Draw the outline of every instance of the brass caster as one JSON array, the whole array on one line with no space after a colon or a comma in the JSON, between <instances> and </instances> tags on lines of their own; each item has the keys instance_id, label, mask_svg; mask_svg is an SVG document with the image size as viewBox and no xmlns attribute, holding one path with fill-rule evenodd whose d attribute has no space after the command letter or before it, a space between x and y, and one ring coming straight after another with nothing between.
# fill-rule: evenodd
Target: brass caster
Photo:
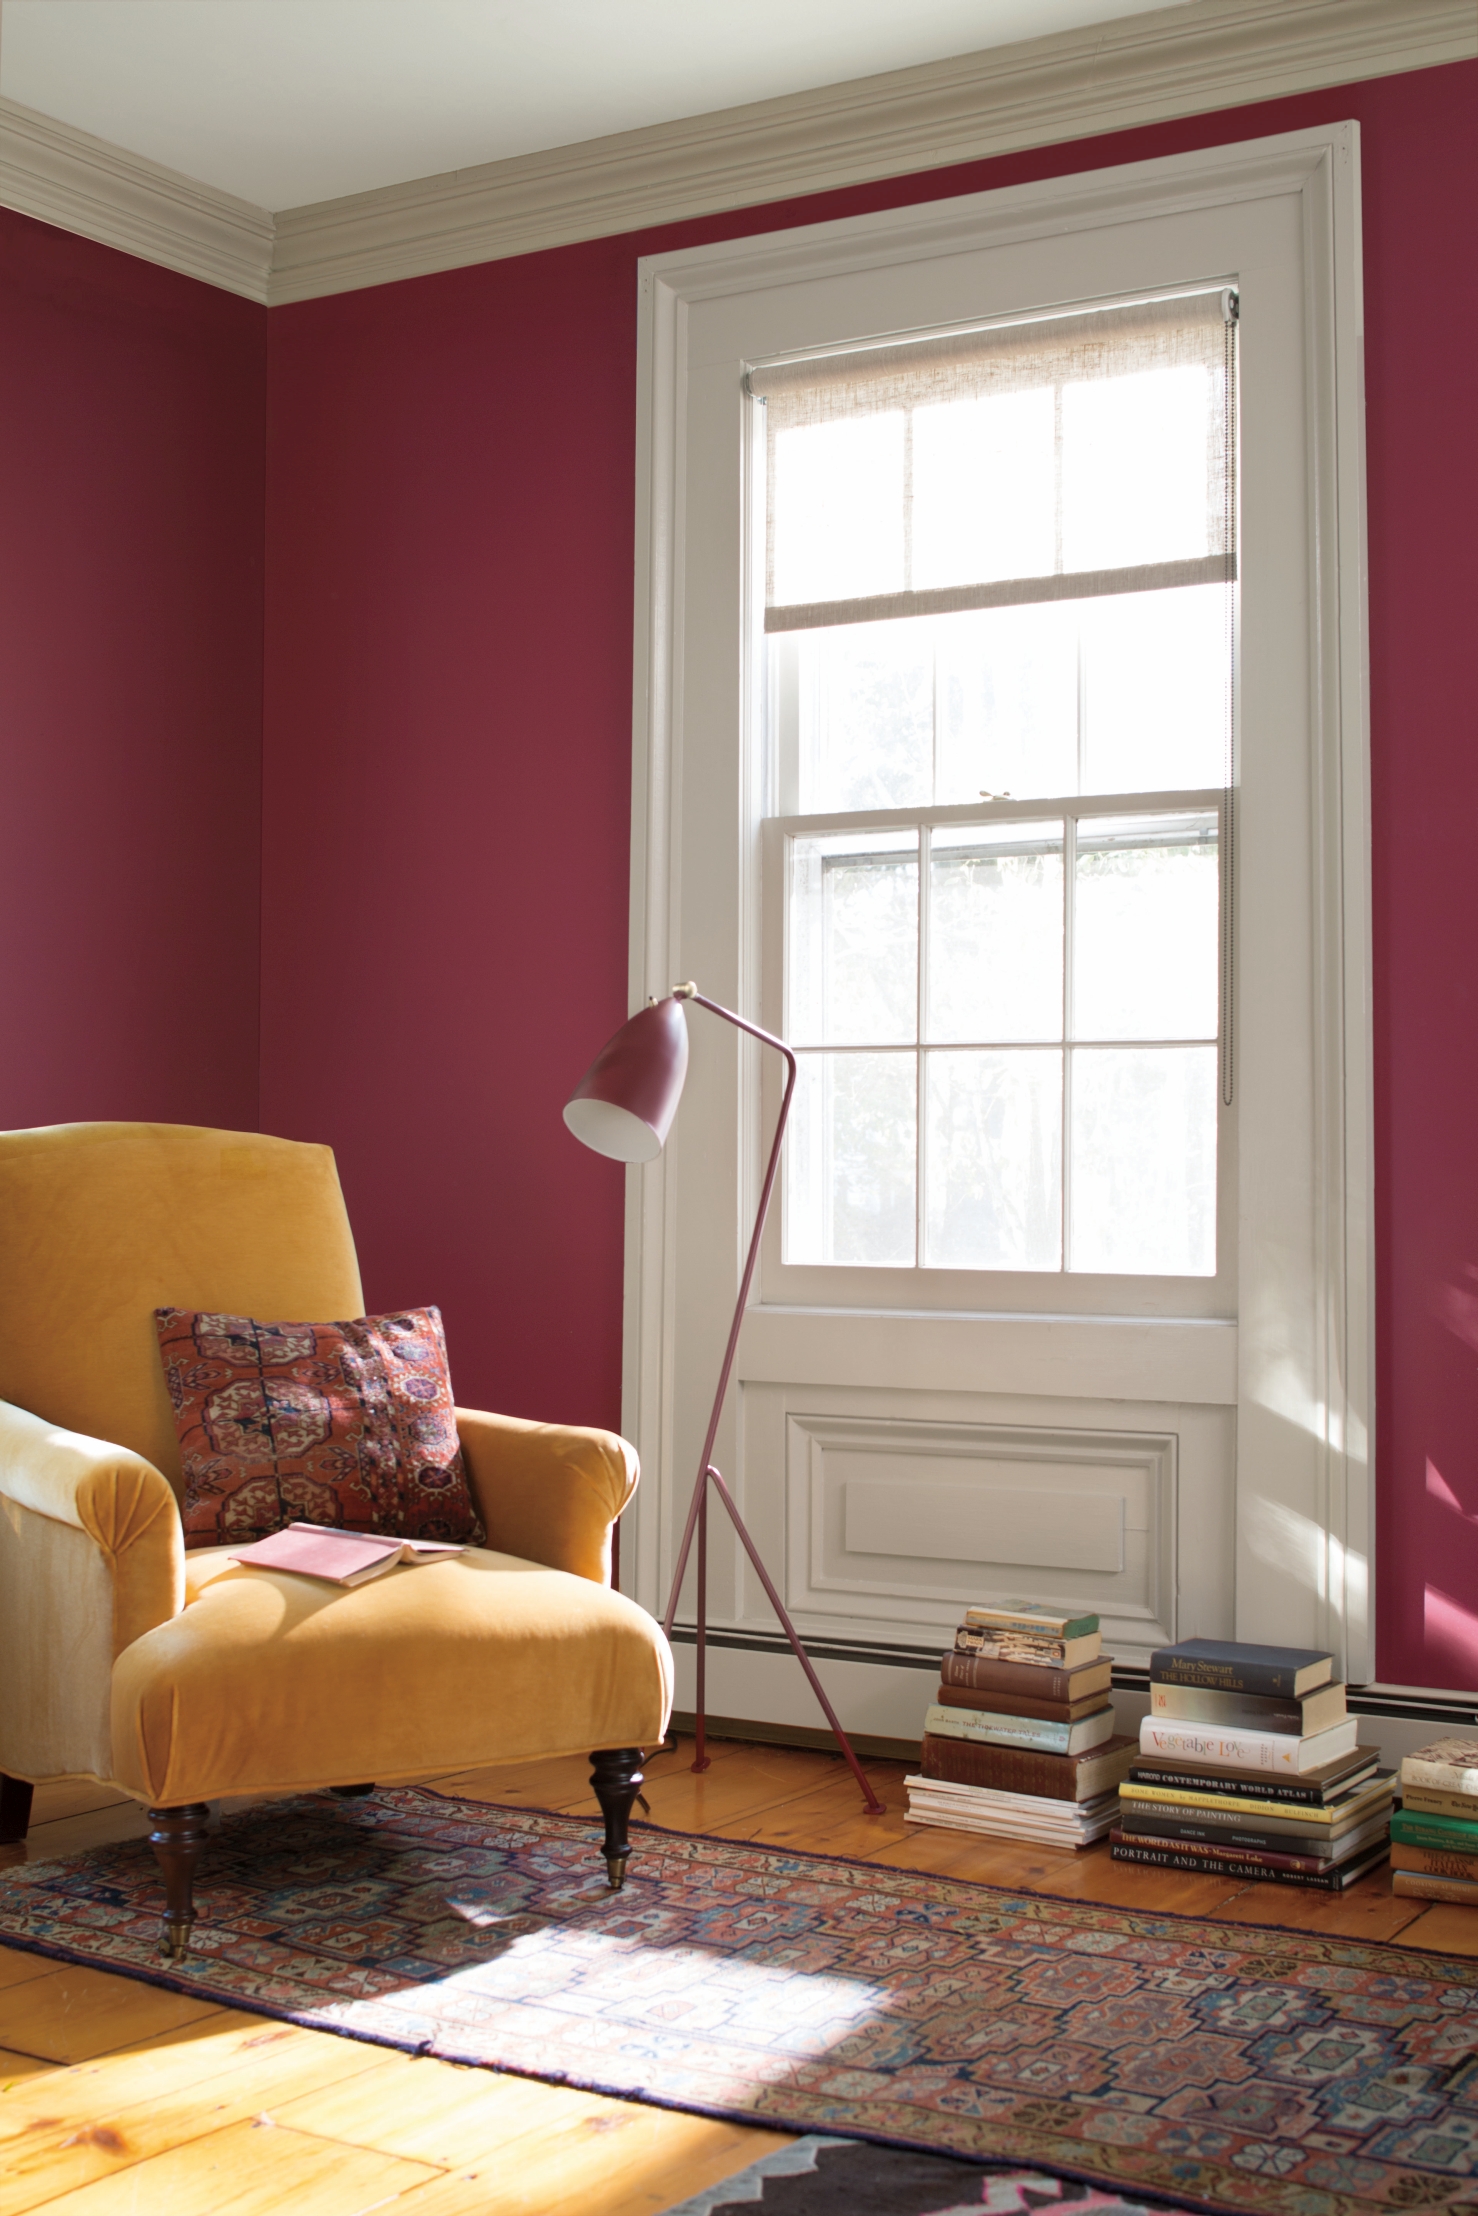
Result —
<instances>
[{"instance_id":1,"label":"brass caster","mask_svg":"<svg viewBox=\"0 0 1478 2216\"><path fill-rule=\"evenodd\" d=\"M625 1854L606 1857L608 1876L608 1889L614 1892L623 1889L627 1858Z\"/></svg>"},{"instance_id":2,"label":"brass caster","mask_svg":"<svg viewBox=\"0 0 1478 2216\"><path fill-rule=\"evenodd\" d=\"M158 1949L160 1956L169 1962L182 1962L188 1953L194 1918L187 1922L177 1923L166 1920L161 1927Z\"/></svg>"}]
</instances>

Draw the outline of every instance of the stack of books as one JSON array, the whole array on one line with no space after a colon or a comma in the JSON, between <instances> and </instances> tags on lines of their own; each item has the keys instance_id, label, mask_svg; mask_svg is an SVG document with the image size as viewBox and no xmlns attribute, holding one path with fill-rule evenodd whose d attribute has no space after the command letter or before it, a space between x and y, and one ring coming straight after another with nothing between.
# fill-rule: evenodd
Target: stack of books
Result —
<instances>
[{"instance_id":1,"label":"stack of books","mask_svg":"<svg viewBox=\"0 0 1478 2216\"><path fill-rule=\"evenodd\" d=\"M1445 1738L1424 1747L1402 1760L1400 1775L1401 1808L1391 1822L1393 1890L1397 1895L1478 1906L1478 1739Z\"/></svg>"},{"instance_id":2,"label":"stack of books","mask_svg":"<svg viewBox=\"0 0 1478 2216\"><path fill-rule=\"evenodd\" d=\"M1107 1834L1118 1809L1117 1788L1136 1752L1133 1739L1115 1736L1110 1694L1111 1658L1102 1654L1099 1618L1024 1604L969 1608L943 1661L938 1698L926 1716L920 1775L907 1779L909 1822L1077 1848Z\"/></svg>"},{"instance_id":3,"label":"stack of books","mask_svg":"<svg viewBox=\"0 0 1478 2216\"><path fill-rule=\"evenodd\" d=\"M1151 1664L1151 1710L1141 1726L1139 1755L1121 1788L1121 1818L1110 1834L1112 1858L1141 1865L1341 1892L1384 1860L1390 1845L1393 1772L1378 1769L1379 1749L1358 1745L1358 1722L1345 1714L1345 1687L1333 1678L1333 1657L1324 1652L1192 1639L1154 1653Z\"/></svg>"}]
</instances>

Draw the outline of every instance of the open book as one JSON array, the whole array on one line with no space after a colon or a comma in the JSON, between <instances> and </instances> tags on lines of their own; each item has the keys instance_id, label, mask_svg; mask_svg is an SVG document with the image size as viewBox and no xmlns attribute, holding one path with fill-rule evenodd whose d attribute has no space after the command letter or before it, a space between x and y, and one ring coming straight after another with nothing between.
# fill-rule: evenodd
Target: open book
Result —
<instances>
[{"instance_id":1,"label":"open book","mask_svg":"<svg viewBox=\"0 0 1478 2216\"><path fill-rule=\"evenodd\" d=\"M234 1554L233 1559L248 1566L296 1572L345 1586L356 1586L402 1563L412 1565L459 1554L465 1550L458 1544L409 1539L296 1522Z\"/></svg>"}]
</instances>

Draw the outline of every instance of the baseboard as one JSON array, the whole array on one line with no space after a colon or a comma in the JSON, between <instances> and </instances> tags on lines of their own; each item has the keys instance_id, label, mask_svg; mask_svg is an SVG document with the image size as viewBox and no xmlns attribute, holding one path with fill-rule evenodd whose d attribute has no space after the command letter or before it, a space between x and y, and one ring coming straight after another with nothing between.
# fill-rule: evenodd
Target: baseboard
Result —
<instances>
[{"instance_id":1,"label":"baseboard","mask_svg":"<svg viewBox=\"0 0 1478 2216\"><path fill-rule=\"evenodd\" d=\"M732 1740L793 1747L810 1751L836 1751L837 1743L831 1731L825 1729L709 1715L705 1727L708 1739ZM849 1742L860 1759L902 1761L917 1767L921 1759L921 1741L853 1733L848 1733ZM674 1711L671 1721L672 1732L685 1736L693 1734L697 1717L691 1712Z\"/></svg>"}]
</instances>

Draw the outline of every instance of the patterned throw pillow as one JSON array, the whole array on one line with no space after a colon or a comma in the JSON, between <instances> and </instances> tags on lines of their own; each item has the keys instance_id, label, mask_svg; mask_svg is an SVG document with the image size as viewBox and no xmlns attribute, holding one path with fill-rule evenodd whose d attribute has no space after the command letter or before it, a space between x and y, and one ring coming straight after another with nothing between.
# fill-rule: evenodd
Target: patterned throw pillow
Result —
<instances>
[{"instance_id":1,"label":"patterned throw pillow","mask_svg":"<svg viewBox=\"0 0 1478 2216\"><path fill-rule=\"evenodd\" d=\"M184 1464L184 1541L189 1548L246 1543L301 1520L353 1530L480 1544L485 1534L468 1485L456 1428L441 1317L436 1307L332 1323L259 1322L248 1317L164 1308L154 1314Z\"/></svg>"}]
</instances>

